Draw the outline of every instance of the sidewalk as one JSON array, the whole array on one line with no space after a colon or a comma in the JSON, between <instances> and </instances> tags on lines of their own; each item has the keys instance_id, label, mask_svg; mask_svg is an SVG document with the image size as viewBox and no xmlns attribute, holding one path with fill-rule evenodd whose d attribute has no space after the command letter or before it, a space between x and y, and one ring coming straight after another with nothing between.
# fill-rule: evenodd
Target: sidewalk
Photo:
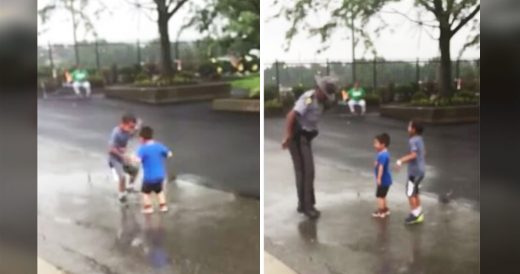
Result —
<instances>
[{"instance_id":1,"label":"sidewalk","mask_svg":"<svg viewBox=\"0 0 520 274\"><path fill-rule=\"evenodd\" d=\"M38 257L37 272L39 274L66 274L54 266L42 259Z\"/></svg>"},{"instance_id":2,"label":"sidewalk","mask_svg":"<svg viewBox=\"0 0 520 274\"><path fill-rule=\"evenodd\" d=\"M310 221L296 212L297 202L292 163L288 151L282 151L279 143L266 139L265 144L265 165L264 216L265 250L277 258L300 274L331 273L335 274L344 273L366 274L381 273L433 273L438 274L479 273L480 213L473 204L455 200L448 204L439 203L436 196L425 193L422 197L423 207L425 211L425 223L414 226L404 226L403 221L409 211L407 200L404 193L405 171L393 174L395 182L388 195L389 204L392 214L386 219L372 219L371 214L376 207L375 194L375 185L371 168L372 162L367 162L366 170L352 168L340 162L328 160L320 151L315 151L316 175L315 187L316 191L317 207L323 214L317 221ZM423 183L428 183L428 177Z\"/></svg>"}]
</instances>

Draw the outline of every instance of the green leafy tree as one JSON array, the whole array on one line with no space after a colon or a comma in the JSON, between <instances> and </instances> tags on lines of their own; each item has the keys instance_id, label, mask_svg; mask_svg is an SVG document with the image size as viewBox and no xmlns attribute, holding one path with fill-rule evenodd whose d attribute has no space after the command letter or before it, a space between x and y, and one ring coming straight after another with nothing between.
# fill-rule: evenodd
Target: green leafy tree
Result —
<instances>
[{"instance_id":1,"label":"green leafy tree","mask_svg":"<svg viewBox=\"0 0 520 274\"><path fill-rule=\"evenodd\" d=\"M132 5L145 13L148 17L157 22L160 40L159 38L161 53L161 66L163 75L173 75L174 71L173 67L169 33L169 21L175 14L189 2L189 0L126 0ZM149 14L149 12L153 12L155 16Z\"/></svg>"},{"instance_id":2,"label":"green leafy tree","mask_svg":"<svg viewBox=\"0 0 520 274\"><path fill-rule=\"evenodd\" d=\"M203 7L197 7L196 16L192 19L191 23L201 31L206 31L211 36L212 40L219 44L223 48L227 48L229 52L239 55L247 54L252 49L260 49L260 0L211 0Z\"/></svg>"},{"instance_id":3,"label":"green leafy tree","mask_svg":"<svg viewBox=\"0 0 520 274\"><path fill-rule=\"evenodd\" d=\"M87 0L48 0L42 8L38 10L39 19L40 19L43 26L48 23L55 11L60 10L66 10L70 15L70 21L72 24L75 59L76 64L79 64L78 36L78 29L82 26L85 30L85 35L91 34L97 38L97 33L93 24L93 20L97 19L104 10L105 6L103 2L97 1L97 9L90 13L87 12L93 1Z\"/></svg>"},{"instance_id":4,"label":"green leafy tree","mask_svg":"<svg viewBox=\"0 0 520 274\"><path fill-rule=\"evenodd\" d=\"M359 33L360 40L353 39L353 52L358 41L364 41L366 49L374 49L371 38L364 28L371 19L382 19L379 15L387 4L396 0L343 0L339 1L327 0L297 0L289 6L281 8L280 12L277 16L285 18L291 22L291 26L285 35L289 42L301 29L312 35L319 35L323 42L329 39L333 31L337 29L350 29L353 35ZM429 22L422 18L412 19L406 14L395 11L421 26L435 28L439 34L437 38L439 45L441 61L440 70L440 94L447 97L453 95L451 56L450 46L451 40L460 30L471 22L480 11L480 0L414 0L415 7L433 15L435 19L433 23ZM322 10L330 11L330 19L325 23L319 26L313 26L308 23L308 17ZM465 47L471 46L479 43L480 38L478 34L469 40ZM375 30L375 36L386 26L385 22L381 21L380 27ZM352 57L355 61L354 51ZM277 0L274 4L279 4Z\"/></svg>"}]
</instances>

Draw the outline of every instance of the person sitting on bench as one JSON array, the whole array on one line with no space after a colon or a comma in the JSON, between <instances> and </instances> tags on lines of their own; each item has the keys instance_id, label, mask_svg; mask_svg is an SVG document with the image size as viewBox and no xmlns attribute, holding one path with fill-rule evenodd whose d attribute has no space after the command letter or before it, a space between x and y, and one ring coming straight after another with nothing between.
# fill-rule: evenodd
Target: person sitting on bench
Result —
<instances>
[{"instance_id":1,"label":"person sitting on bench","mask_svg":"<svg viewBox=\"0 0 520 274\"><path fill-rule=\"evenodd\" d=\"M348 104L351 114L355 114L355 107L356 105L361 107L361 114L365 114L366 108L366 103L364 99L365 95L365 90L361 87L360 86L360 82L356 81L353 88L352 88L347 92L349 93L344 94L345 99L349 99Z\"/></svg>"},{"instance_id":2,"label":"person sitting on bench","mask_svg":"<svg viewBox=\"0 0 520 274\"><path fill-rule=\"evenodd\" d=\"M81 65L77 65L75 69L72 73L72 86L77 96L81 96L81 92L80 89L81 87L85 89L86 91L86 97L90 97L91 91L91 87L89 82L88 79L89 76L87 70L83 68L82 67Z\"/></svg>"}]
</instances>

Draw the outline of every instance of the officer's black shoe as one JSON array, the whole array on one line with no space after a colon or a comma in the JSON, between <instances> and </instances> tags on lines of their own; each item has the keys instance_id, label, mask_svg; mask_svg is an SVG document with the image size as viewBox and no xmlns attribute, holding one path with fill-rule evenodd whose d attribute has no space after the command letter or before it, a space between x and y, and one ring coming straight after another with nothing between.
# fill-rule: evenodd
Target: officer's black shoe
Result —
<instances>
[{"instance_id":1,"label":"officer's black shoe","mask_svg":"<svg viewBox=\"0 0 520 274\"><path fill-rule=\"evenodd\" d=\"M300 203L297 208L297 212L300 213L304 213L303 207Z\"/></svg>"},{"instance_id":2,"label":"officer's black shoe","mask_svg":"<svg viewBox=\"0 0 520 274\"><path fill-rule=\"evenodd\" d=\"M311 219L315 219L319 218L321 213L317 209L313 208L309 210L306 210L304 213L307 217Z\"/></svg>"}]
</instances>

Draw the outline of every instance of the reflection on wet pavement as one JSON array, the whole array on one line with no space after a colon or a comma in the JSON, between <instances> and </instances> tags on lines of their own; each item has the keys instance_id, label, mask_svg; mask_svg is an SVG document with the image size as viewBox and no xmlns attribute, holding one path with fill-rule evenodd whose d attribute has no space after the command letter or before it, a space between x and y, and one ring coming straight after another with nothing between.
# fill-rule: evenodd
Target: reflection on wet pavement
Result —
<instances>
[{"instance_id":1,"label":"reflection on wet pavement","mask_svg":"<svg viewBox=\"0 0 520 274\"><path fill-rule=\"evenodd\" d=\"M332 162L317 150L315 154L316 170L316 206L323 213L317 221L308 220L296 212L297 199L289 153L281 150L277 142L265 140L265 163L264 218L265 250L300 274L330 273L381 274L439 274L479 273L480 233L480 214L476 205L463 200L453 200L447 204L439 202L436 196L429 193L423 193L422 200L426 218L424 224L407 227L403 222L409 210L404 190L404 173L394 173L394 184L388 193L388 201L392 214L385 219L374 219L371 215L376 206L374 194L375 189L372 174L358 169L350 169L340 162Z\"/></svg>"},{"instance_id":2,"label":"reflection on wet pavement","mask_svg":"<svg viewBox=\"0 0 520 274\"><path fill-rule=\"evenodd\" d=\"M73 274L89 273L155 273L159 274L192 273L258 273L259 259L259 200L244 198L230 193L208 188L199 184L209 179L193 174L178 174L176 180L168 183L166 187L170 210L165 213L156 212L150 216L144 216L140 211L139 193L131 194L127 206L120 206L116 198L116 185L111 181L103 155L85 151L80 148L67 146L41 137L39 141L38 156L39 160L38 205L38 254L51 263Z\"/></svg>"}]
</instances>

